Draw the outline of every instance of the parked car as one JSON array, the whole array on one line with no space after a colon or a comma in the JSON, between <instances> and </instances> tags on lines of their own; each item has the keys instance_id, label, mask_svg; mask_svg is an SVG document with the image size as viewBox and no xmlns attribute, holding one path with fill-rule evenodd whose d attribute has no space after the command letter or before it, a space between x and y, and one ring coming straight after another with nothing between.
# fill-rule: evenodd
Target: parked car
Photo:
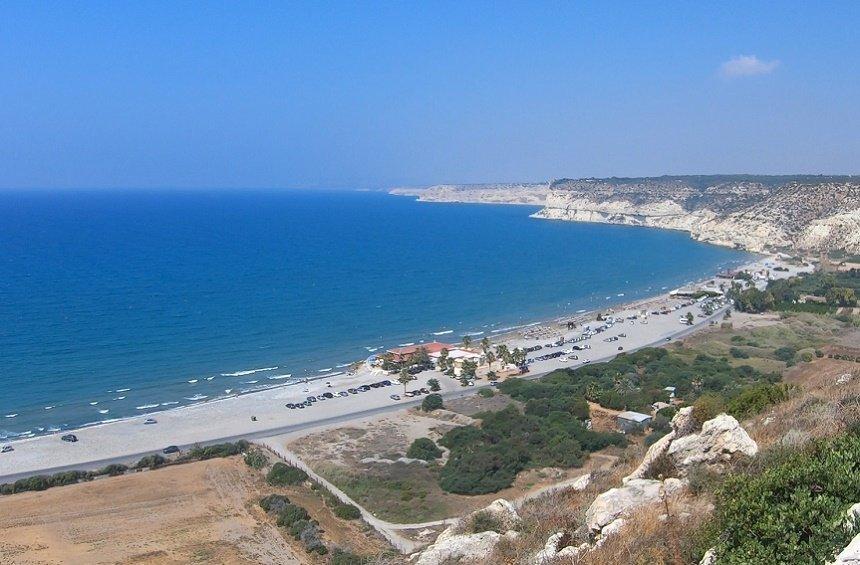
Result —
<instances>
[{"instance_id":1,"label":"parked car","mask_svg":"<svg viewBox=\"0 0 860 565\"><path fill-rule=\"evenodd\" d=\"M423 388L419 389L422 394L428 394L431 392L425 387L421 387Z\"/></svg>"},{"instance_id":2,"label":"parked car","mask_svg":"<svg viewBox=\"0 0 860 565\"><path fill-rule=\"evenodd\" d=\"M381 383L385 386L391 386L392 384L393 383L389 380L385 380Z\"/></svg>"},{"instance_id":3,"label":"parked car","mask_svg":"<svg viewBox=\"0 0 860 565\"><path fill-rule=\"evenodd\" d=\"M393 394L389 396L391 399L396 401L401 399L401 397L400 396L396 394Z\"/></svg>"},{"instance_id":4,"label":"parked car","mask_svg":"<svg viewBox=\"0 0 860 565\"><path fill-rule=\"evenodd\" d=\"M339 398L340 397L346 397L350 395L347 392L343 391L342 391L338 393Z\"/></svg>"},{"instance_id":5,"label":"parked car","mask_svg":"<svg viewBox=\"0 0 860 565\"><path fill-rule=\"evenodd\" d=\"M623 346L618 346L617 350L620 351L622 351L624 349Z\"/></svg>"},{"instance_id":6,"label":"parked car","mask_svg":"<svg viewBox=\"0 0 860 565\"><path fill-rule=\"evenodd\" d=\"M490 386L494 387L498 387L499 385L499 381L495 380L489 382Z\"/></svg>"},{"instance_id":7,"label":"parked car","mask_svg":"<svg viewBox=\"0 0 860 565\"><path fill-rule=\"evenodd\" d=\"M61 440L66 442L70 442L73 443L78 441L78 439L76 435L72 434L66 434L62 436L61 435Z\"/></svg>"},{"instance_id":8,"label":"parked car","mask_svg":"<svg viewBox=\"0 0 860 565\"><path fill-rule=\"evenodd\" d=\"M284 406L290 409L295 409L296 407L297 406L293 403L288 403Z\"/></svg>"},{"instance_id":9,"label":"parked car","mask_svg":"<svg viewBox=\"0 0 860 565\"><path fill-rule=\"evenodd\" d=\"M350 394L358 394L359 391L357 389L353 388L350 388L346 391Z\"/></svg>"},{"instance_id":10,"label":"parked car","mask_svg":"<svg viewBox=\"0 0 860 565\"><path fill-rule=\"evenodd\" d=\"M416 395L411 391L408 391L404 393L404 396L410 398Z\"/></svg>"},{"instance_id":11,"label":"parked car","mask_svg":"<svg viewBox=\"0 0 860 565\"><path fill-rule=\"evenodd\" d=\"M157 424L157 420L153 418L149 418L144 421L145 426L146 425L150 425Z\"/></svg>"},{"instance_id":12,"label":"parked car","mask_svg":"<svg viewBox=\"0 0 860 565\"><path fill-rule=\"evenodd\" d=\"M317 398L313 396L310 396L306 398L306 401L310 403L314 403L317 402Z\"/></svg>"},{"instance_id":13,"label":"parked car","mask_svg":"<svg viewBox=\"0 0 860 565\"><path fill-rule=\"evenodd\" d=\"M0 451L0 453L7 453L13 451L14 451L14 447L10 445L4 445Z\"/></svg>"},{"instance_id":14,"label":"parked car","mask_svg":"<svg viewBox=\"0 0 860 565\"><path fill-rule=\"evenodd\" d=\"M334 394L329 392L327 392L322 395L322 396L326 398L330 399L334 398Z\"/></svg>"},{"instance_id":15,"label":"parked car","mask_svg":"<svg viewBox=\"0 0 860 565\"><path fill-rule=\"evenodd\" d=\"M180 449L176 446L174 444L163 449L163 454L170 454L179 453Z\"/></svg>"}]
</instances>

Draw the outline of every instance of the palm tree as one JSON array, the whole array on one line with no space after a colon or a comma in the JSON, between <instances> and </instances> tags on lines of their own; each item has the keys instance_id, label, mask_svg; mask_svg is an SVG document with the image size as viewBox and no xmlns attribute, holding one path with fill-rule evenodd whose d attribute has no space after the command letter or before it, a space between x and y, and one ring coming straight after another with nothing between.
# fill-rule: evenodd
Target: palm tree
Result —
<instances>
[{"instance_id":1,"label":"palm tree","mask_svg":"<svg viewBox=\"0 0 860 565\"><path fill-rule=\"evenodd\" d=\"M464 335L462 339L462 343L465 348L467 348L471 345L472 341L471 337L468 335Z\"/></svg>"},{"instance_id":2,"label":"palm tree","mask_svg":"<svg viewBox=\"0 0 860 565\"><path fill-rule=\"evenodd\" d=\"M484 336L481 341L481 348L485 355L487 355L490 351L490 342L488 338Z\"/></svg>"},{"instance_id":3,"label":"palm tree","mask_svg":"<svg viewBox=\"0 0 860 565\"><path fill-rule=\"evenodd\" d=\"M416 378L410 374L406 368L401 369L401 370L397 380L404 386L404 394L406 391L406 386L408 383Z\"/></svg>"},{"instance_id":4,"label":"palm tree","mask_svg":"<svg viewBox=\"0 0 860 565\"><path fill-rule=\"evenodd\" d=\"M505 344L501 344L496 347L496 353L497 357L502 359L504 363L509 364L511 363L511 354L508 348Z\"/></svg>"}]
</instances>

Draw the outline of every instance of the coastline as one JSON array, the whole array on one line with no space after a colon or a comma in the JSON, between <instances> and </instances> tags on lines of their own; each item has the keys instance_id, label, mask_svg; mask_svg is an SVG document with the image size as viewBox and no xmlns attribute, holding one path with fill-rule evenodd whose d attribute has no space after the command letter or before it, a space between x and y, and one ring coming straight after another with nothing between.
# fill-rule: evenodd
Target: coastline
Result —
<instances>
[{"instance_id":1,"label":"coastline","mask_svg":"<svg viewBox=\"0 0 860 565\"><path fill-rule=\"evenodd\" d=\"M185 446L250 437L263 437L291 431L307 430L376 413L401 410L418 403L414 401L393 401L387 397L393 392L402 392L399 384L320 403L306 410L287 410L283 404L327 391L336 392L363 384L393 378L365 364L358 372L326 381L325 374L305 382L283 384L262 390L130 417L73 429L81 441L73 444L59 441L58 433L37 436L8 442L16 450L0 457L0 481L41 472L46 469L92 468L92 464L131 459L137 455L158 452L167 445ZM625 339L625 350L630 351L708 327L709 319L697 318L693 326L679 326L674 315L654 320L651 325L630 326L630 339ZM554 328L556 333L565 333L557 325L572 316L561 316L539 322L524 324L507 332L490 335L493 342L519 346L542 339L525 336L522 330L541 327ZM424 371L414 386L434 377L441 381L443 396L474 394L480 387L463 389L455 379L447 377L436 371ZM681 303L664 292L656 295L625 302L614 302L613 311L620 314L625 311L633 312L650 303ZM559 368L580 366L583 361L559 363L553 360L534 364L531 373L532 378ZM601 343L594 343L593 360L616 355ZM601 309L576 314L580 319L593 319ZM746 266L762 266L773 259L764 256ZM151 417L157 418L157 425L147 425L142 422Z\"/></svg>"}]
</instances>

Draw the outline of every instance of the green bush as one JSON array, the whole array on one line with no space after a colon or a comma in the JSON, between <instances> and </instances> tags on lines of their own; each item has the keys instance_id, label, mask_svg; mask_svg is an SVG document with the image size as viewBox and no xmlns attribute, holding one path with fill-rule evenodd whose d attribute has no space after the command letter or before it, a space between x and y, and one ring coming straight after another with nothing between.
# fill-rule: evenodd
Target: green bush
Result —
<instances>
[{"instance_id":1,"label":"green bush","mask_svg":"<svg viewBox=\"0 0 860 565\"><path fill-rule=\"evenodd\" d=\"M440 394L430 394L423 399L421 407L423 411L428 412L438 409L443 408L443 400Z\"/></svg>"},{"instance_id":2,"label":"green bush","mask_svg":"<svg viewBox=\"0 0 860 565\"><path fill-rule=\"evenodd\" d=\"M152 470L164 465L166 461L165 458L158 454L153 454L144 457L139 460L135 465L135 469L144 469L144 468Z\"/></svg>"},{"instance_id":3,"label":"green bush","mask_svg":"<svg viewBox=\"0 0 860 565\"><path fill-rule=\"evenodd\" d=\"M50 486L63 486L76 483L86 478L87 474L85 472L72 470L74 471L58 472L51 476L50 481Z\"/></svg>"},{"instance_id":4,"label":"green bush","mask_svg":"<svg viewBox=\"0 0 860 565\"><path fill-rule=\"evenodd\" d=\"M478 391L478 395L484 398L490 398L494 396L494 391L490 388L482 388Z\"/></svg>"},{"instance_id":5,"label":"green bush","mask_svg":"<svg viewBox=\"0 0 860 565\"><path fill-rule=\"evenodd\" d=\"M429 387L432 392L437 392L441 390L441 387L439 382L438 379L432 378L427 381L427 383Z\"/></svg>"},{"instance_id":6,"label":"green bush","mask_svg":"<svg viewBox=\"0 0 860 565\"><path fill-rule=\"evenodd\" d=\"M414 459L419 459L427 461L435 460L443 455L442 450L438 448L434 442L428 438L419 438L414 440L407 452L407 457Z\"/></svg>"},{"instance_id":7,"label":"green bush","mask_svg":"<svg viewBox=\"0 0 860 565\"><path fill-rule=\"evenodd\" d=\"M52 487L50 477L43 475L39 475L18 480L13 483L10 494L31 491L41 491Z\"/></svg>"},{"instance_id":8,"label":"green bush","mask_svg":"<svg viewBox=\"0 0 860 565\"><path fill-rule=\"evenodd\" d=\"M501 533L503 533L503 526L498 517L493 513L486 511L480 511L472 517L468 528L471 533L478 533L490 531Z\"/></svg>"},{"instance_id":9,"label":"green bush","mask_svg":"<svg viewBox=\"0 0 860 565\"><path fill-rule=\"evenodd\" d=\"M110 464L95 472L95 475L107 475L112 477L121 475L128 471L128 466L121 464Z\"/></svg>"},{"instance_id":10,"label":"green bush","mask_svg":"<svg viewBox=\"0 0 860 565\"><path fill-rule=\"evenodd\" d=\"M268 484L275 486L288 486L302 483L308 479L307 473L299 468L280 462L276 462L272 467L266 477Z\"/></svg>"},{"instance_id":11,"label":"green bush","mask_svg":"<svg viewBox=\"0 0 860 565\"><path fill-rule=\"evenodd\" d=\"M751 356L747 352L737 347L730 347L730 355L734 358L743 359L747 359Z\"/></svg>"},{"instance_id":12,"label":"green bush","mask_svg":"<svg viewBox=\"0 0 860 565\"><path fill-rule=\"evenodd\" d=\"M778 348L774 351L774 357L779 360L783 361L787 363L794 361L796 353L796 349L792 347L786 346Z\"/></svg>"},{"instance_id":13,"label":"green bush","mask_svg":"<svg viewBox=\"0 0 860 565\"><path fill-rule=\"evenodd\" d=\"M813 353L808 351L806 351L801 354L801 360L804 362L808 363L813 361L815 357Z\"/></svg>"},{"instance_id":14,"label":"green bush","mask_svg":"<svg viewBox=\"0 0 860 565\"><path fill-rule=\"evenodd\" d=\"M774 563L826 563L857 533L839 526L844 522L846 510L860 499L860 436L853 432L836 438L814 442L803 450L785 450L775 462L754 475L740 474L728 478L717 491L715 517L716 527L712 542L716 548L719 564Z\"/></svg>"},{"instance_id":15,"label":"green bush","mask_svg":"<svg viewBox=\"0 0 860 565\"><path fill-rule=\"evenodd\" d=\"M243 440L233 443L227 443L215 444L203 447L199 446L194 447L187 453L187 458L205 460L213 458L227 457L237 455L245 451L249 448L249 443Z\"/></svg>"},{"instance_id":16,"label":"green bush","mask_svg":"<svg viewBox=\"0 0 860 565\"><path fill-rule=\"evenodd\" d=\"M335 506L333 511L335 515L339 518L346 520L355 520L360 518L361 514L359 510L356 506L349 504L339 504Z\"/></svg>"},{"instance_id":17,"label":"green bush","mask_svg":"<svg viewBox=\"0 0 860 565\"><path fill-rule=\"evenodd\" d=\"M263 469L268 463L268 459L265 454L260 450L252 450L245 453L244 460L245 464L257 470Z\"/></svg>"},{"instance_id":18,"label":"green bush","mask_svg":"<svg viewBox=\"0 0 860 565\"><path fill-rule=\"evenodd\" d=\"M793 392L795 391L796 387L786 384L758 384L744 389L736 396L729 401L726 406L726 412L738 418L743 418L761 411L768 406L782 402L788 399Z\"/></svg>"},{"instance_id":19,"label":"green bush","mask_svg":"<svg viewBox=\"0 0 860 565\"><path fill-rule=\"evenodd\" d=\"M310 516L306 510L302 507L288 502L278 516L277 523L280 526L284 526L288 527L300 520L309 520Z\"/></svg>"},{"instance_id":20,"label":"green bush","mask_svg":"<svg viewBox=\"0 0 860 565\"><path fill-rule=\"evenodd\" d=\"M694 420L699 427L705 422L715 417L725 411L725 401L723 397L717 394L710 393L701 395L694 403L692 415Z\"/></svg>"}]
</instances>

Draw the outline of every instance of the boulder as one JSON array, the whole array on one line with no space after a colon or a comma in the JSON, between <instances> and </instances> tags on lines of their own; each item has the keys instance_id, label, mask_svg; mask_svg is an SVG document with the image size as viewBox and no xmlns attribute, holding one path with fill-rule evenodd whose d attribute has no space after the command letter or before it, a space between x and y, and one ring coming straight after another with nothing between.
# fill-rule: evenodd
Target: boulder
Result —
<instances>
[{"instance_id":1,"label":"boulder","mask_svg":"<svg viewBox=\"0 0 860 565\"><path fill-rule=\"evenodd\" d=\"M416 562L417 565L440 565L449 561L487 563L497 544L504 539L514 540L517 536L516 532L510 531L504 534L490 531L476 534L460 535L453 535L437 541L420 553Z\"/></svg>"},{"instance_id":2,"label":"boulder","mask_svg":"<svg viewBox=\"0 0 860 565\"><path fill-rule=\"evenodd\" d=\"M716 553L714 548L710 548L712 549L707 550L698 565L717 565L717 560Z\"/></svg>"},{"instance_id":3,"label":"boulder","mask_svg":"<svg viewBox=\"0 0 860 565\"><path fill-rule=\"evenodd\" d=\"M683 477L689 469L700 465L704 465L716 471L722 471L724 464L739 454L751 457L757 454L759 448L734 417L726 414L722 414L704 423L700 432L677 438L670 443L667 453Z\"/></svg>"},{"instance_id":4,"label":"boulder","mask_svg":"<svg viewBox=\"0 0 860 565\"><path fill-rule=\"evenodd\" d=\"M585 523L592 532L598 532L621 516L628 514L640 507L661 501L664 496L671 496L681 491L685 486L687 482L672 478L665 481L649 479L630 479L623 486L611 489L599 495L589 507L586 513Z\"/></svg>"},{"instance_id":5,"label":"boulder","mask_svg":"<svg viewBox=\"0 0 860 565\"><path fill-rule=\"evenodd\" d=\"M671 431L656 442L650 446L639 466L629 475L621 481L626 484L629 480L644 478L649 474L654 462L667 453L672 442L677 439L689 435L695 428L695 421L692 415L693 407L686 407L679 410L673 418L671 423L672 427Z\"/></svg>"}]
</instances>

